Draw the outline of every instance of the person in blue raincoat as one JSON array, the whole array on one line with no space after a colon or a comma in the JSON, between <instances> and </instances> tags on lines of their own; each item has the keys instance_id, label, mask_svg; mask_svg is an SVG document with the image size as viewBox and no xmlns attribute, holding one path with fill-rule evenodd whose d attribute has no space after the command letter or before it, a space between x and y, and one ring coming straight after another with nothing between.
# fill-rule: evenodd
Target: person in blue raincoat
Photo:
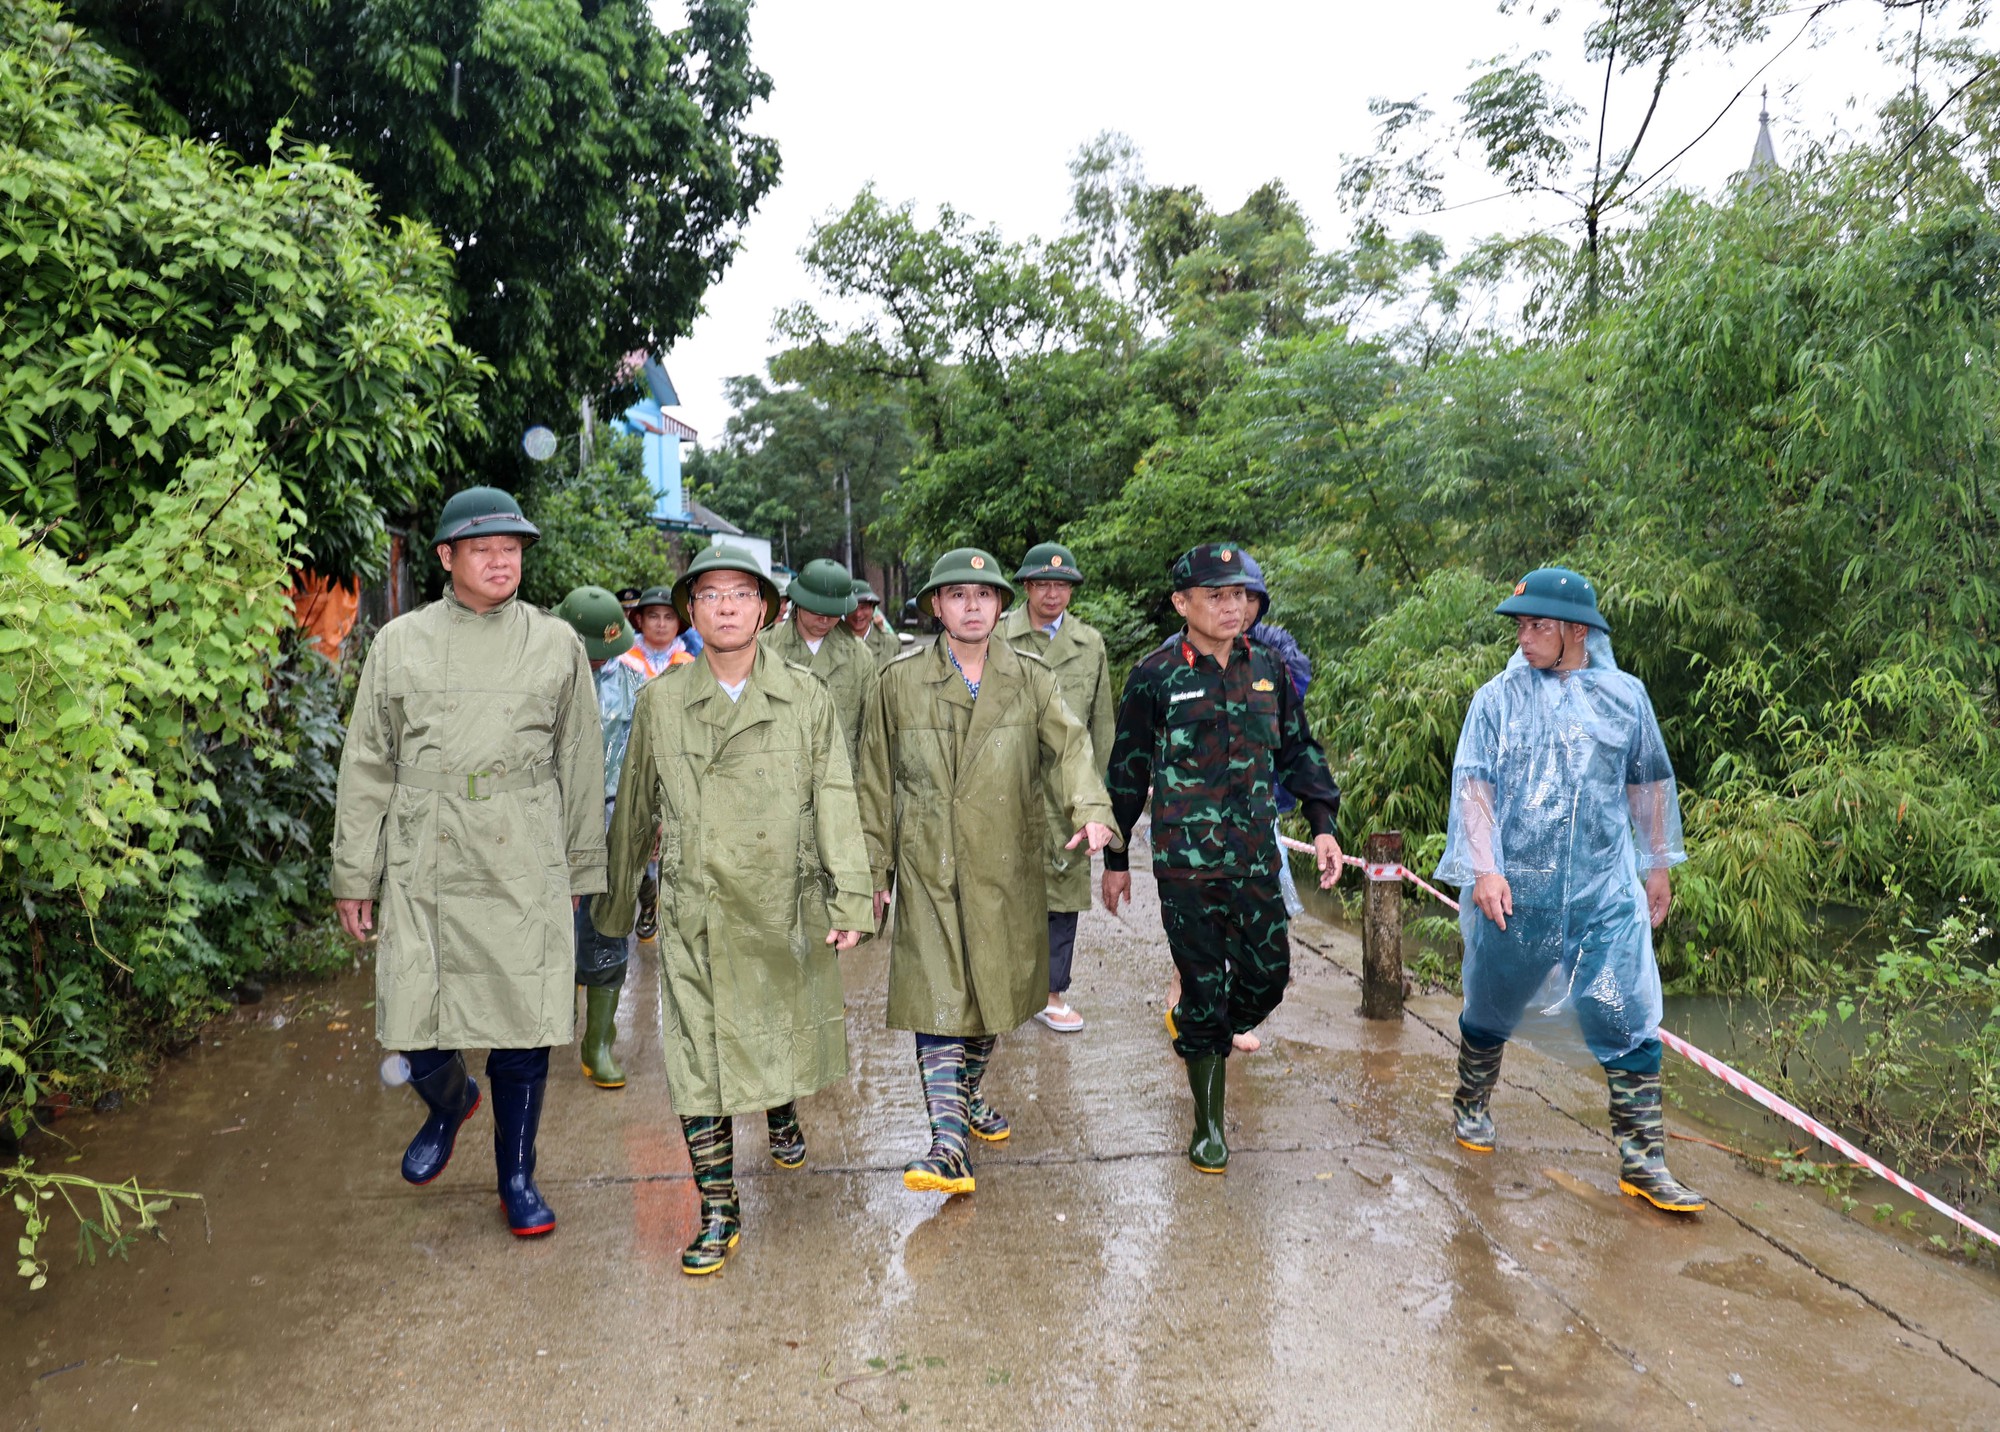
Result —
<instances>
[{"instance_id":1,"label":"person in blue raincoat","mask_svg":"<svg viewBox=\"0 0 2000 1432\"><path fill-rule=\"evenodd\" d=\"M1453 769L1448 844L1436 876L1470 893L1462 907L1464 1005L1454 1119L1458 1144L1474 1152L1491 1152L1496 1138L1489 1107L1505 1044L1531 1005L1548 1015L1573 1009L1585 1041L1607 1073L1612 1126L1621 1155L1620 1189L1667 1211L1693 1213L1706 1205L1666 1171L1660 1073L1661 988L1651 937L1671 906L1668 869L1686 859L1673 771L1644 685L1617 666L1592 584L1573 570L1550 567L1528 573L1495 611L1517 620L1519 648L1504 670L1475 692L1462 730Z\"/></svg>"}]
</instances>

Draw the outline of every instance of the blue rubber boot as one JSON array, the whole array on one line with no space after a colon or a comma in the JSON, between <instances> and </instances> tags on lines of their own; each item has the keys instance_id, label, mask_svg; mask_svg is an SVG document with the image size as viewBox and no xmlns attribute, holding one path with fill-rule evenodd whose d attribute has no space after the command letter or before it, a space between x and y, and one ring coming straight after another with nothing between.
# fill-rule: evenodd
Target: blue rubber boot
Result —
<instances>
[{"instance_id":1,"label":"blue rubber boot","mask_svg":"<svg viewBox=\"0 0 2000 1432\"><path fill-rule=\"evenodd\" d=\"M542 1235L554 1230L556 1219L534 1183L536 1139L547 1079L548 1053L547 1048L524 1050L493 1050L487 1061L495 1126L495 1154L499 1193L511 1232L522 1237Z\"/></svg>"},{"instance_id":2,"label":"blue rubber boot","mask_svg":"<svg viewBox=\"0 0 2000 1432\"><path fill-rule=\"evenodd\" d=\"M405 1180L420 1187L436 1179L449 1163L460 1128L478 1108L482 1098L477 1083L469 1077L460 1051L412 1051L407 1057L413 1071L409 1083L429 1108L429 1115L406 1149L400 1170Z\"/></svg>"}]
</instances>

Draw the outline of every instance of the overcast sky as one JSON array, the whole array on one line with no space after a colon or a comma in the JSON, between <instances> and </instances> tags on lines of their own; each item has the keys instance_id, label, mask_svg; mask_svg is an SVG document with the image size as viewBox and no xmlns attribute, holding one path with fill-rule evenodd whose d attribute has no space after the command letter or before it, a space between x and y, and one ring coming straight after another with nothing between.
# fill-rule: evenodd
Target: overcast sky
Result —
<instances>
[{"instance_id":1,"label":"overcast sky","mask_svg":"<svg viewBox=\"0 0 2000 1432\"><path fill-rule=\"evenodd\" d=\"M747 226L743 250L706 299L707 312L667 356L687 421L712 442L729 416L721 385L728 376L762 370L776 308L818 295L797 256L815 221L840 210L870 180L887 201L947 202L1015 238L1060 233L1068 205L1067 160L1103 129L1124 131L1138 145L1149 182L1199 186L1213 207L1229 210L1266 179L1281 179L1309 216L1322 245L1346 232L1335 189L1342 155L1373 148L1369 99L1426 96L1444 120L1477 63L1498 55L1549 50L1571 97L1595 104L1604 75L1583 65L1580 31L1597 7L1571 4L1545 24L1540 15L1501 16L1493 0L1414 0L1375 6L1282 0L1213 3L1023 0L987 7L928 0L758 0L752 15L752 53L775 87L751 123L780 144L784 177ZM1769 40L1722 61L1703 55L1673 83L1638 160L1650 172L1697 136L1761 64L1770 68L1669 175L1686 185L1713 186L1744 166L1755 136L1759 87L1767 84L1780 159L1798 134L1862 128L1878 101L1906 79L1879 50L1904 32L1873 0L1849 0L1840 21L1824 20L1787 50L1809 12L1779 16ZM1559 202L1478 204L1420 222L1457 244L1486 233L1551 223L1564 216ZM1608 142L1631 132L1647 96L1638 75L1614 81ZM1447 201L1479 200L1498 186L1465 166L1448 183ZM663 28L681 24L680 0L652 0Z\"/></svg>"}]
</instances>

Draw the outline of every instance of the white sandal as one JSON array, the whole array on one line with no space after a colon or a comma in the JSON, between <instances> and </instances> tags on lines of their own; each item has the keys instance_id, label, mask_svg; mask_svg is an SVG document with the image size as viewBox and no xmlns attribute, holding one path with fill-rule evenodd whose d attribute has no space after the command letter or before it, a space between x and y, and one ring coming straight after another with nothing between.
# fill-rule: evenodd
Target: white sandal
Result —
<instances>
[{"instance_id":1,"label":"white sandal","mask_svg":"<svg viewBox=\"0 0 2000 1432\"><path fill-rule=\"evenodd\" d=\"M1066 1002L1053 1008L1045 1007L1032 1016L1054 1032L1067 1033L1080 1031L1086 1022Z\"/></svg>"}]
</instances>

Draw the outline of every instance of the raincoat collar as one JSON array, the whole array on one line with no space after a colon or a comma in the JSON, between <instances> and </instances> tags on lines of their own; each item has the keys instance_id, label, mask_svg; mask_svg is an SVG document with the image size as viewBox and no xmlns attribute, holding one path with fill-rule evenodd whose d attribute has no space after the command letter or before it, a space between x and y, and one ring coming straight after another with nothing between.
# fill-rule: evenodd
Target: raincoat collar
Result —
<instances>
[{"instance_id":1,"label":"raincoat collar","mask_svg":"<svg viewBox=\"0 0 2000 1432\"><path fill-rule=\"evenodd\" d=\"M510 610L519 602L519 589L487 612L476 612L456 596L455 590L447 581L442 599L454 616L470 619L490 618Z\"/></svg>"},{"instance_id":2,"label":"raincoat collar","mask_svg":"<svg viewBox=\"0 0 2000 1432\"><path fill-rule=\"evenodd\" d=\"M786 680L782 662L768 651L760 639L751 671L740 698L733 703L721 687L705 652L695 660L700 669L697 689L688 699L688 706L706 722L731 734L774 719L771 702L790 704L794 694L790 683Z\"/></svg>"}]
</instances>

